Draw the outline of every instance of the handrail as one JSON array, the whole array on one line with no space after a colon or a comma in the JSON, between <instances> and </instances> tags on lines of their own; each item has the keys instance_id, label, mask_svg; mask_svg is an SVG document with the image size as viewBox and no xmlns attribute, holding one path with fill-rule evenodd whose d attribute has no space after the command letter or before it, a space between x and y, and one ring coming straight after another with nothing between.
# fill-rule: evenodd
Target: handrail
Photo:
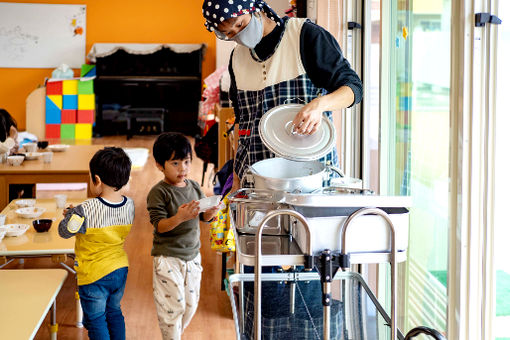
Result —
<instances>
[{"instance_id":1,"label":"handrail","mask_svg":"<svg viewBox=\"0 0 510 340\"><path fill-rule=\"evenodd\" d=\"M429 335L435 339L436 340L446 340L446 338L440 333L436 330L428 327L423 326L419 326L410 330L406 335L404 340L408 340L413 338L419 335L420 334L424 334Z\"/></svg>"},{"instance_id":2,"label":"handrail","mask_svg":"<svg viewBox=\"0 0 510 340\"><path fill-rule=\"evenodd\" d=\"M391 284L391 334L390 339L395 340L397 339L397 324L396 320L397 314L396 308L397 304L396 285L397 276L396 259L396 249L395 228L388 214L380 208L363 208L358 210L349 216L342 227L341 233L342 237L341 254L345 254L346 246L346 238L347 228L351 225L352 221L358 217L369 214L379 215L386 220L391 236L390 246Z\"/></svg>"},{"instance_id":3,"label":"handrail","mask_svg":"<svg viewBox=\"0 0 510 340\"><path fill-rule=\"evenodd\" d=\"M277 216L282 215L288 215L292 216L301 222L305 228L306 234L308 241L307 248L304 254L311 256L312 248L312 235L308 224L304 216L293 210L284 209L280 210L275 210L271 211L263 218L257 231L255 242L255 280L254 287L255 293L254 302L255 304L254 309L255 325L254 323L255 333L255 340L261 340L262 336L261 333L261 320L262 316L261 307L261 276L262 272L261 267L261 260L262 252L261 248L262 242L262 232L268 221Z\"/></svg>"}]
</instances>

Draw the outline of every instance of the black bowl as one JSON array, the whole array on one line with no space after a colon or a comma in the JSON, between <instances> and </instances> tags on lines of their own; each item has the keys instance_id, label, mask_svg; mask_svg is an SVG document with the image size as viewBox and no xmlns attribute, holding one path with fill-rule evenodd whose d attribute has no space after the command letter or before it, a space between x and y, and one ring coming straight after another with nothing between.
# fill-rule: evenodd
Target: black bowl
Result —
<instances>
[{"instance_id":1,"label":"black bowl","mask_svg":"<svg viewBox=\"0 0 510 340\"><path fill-rule=\"evenodd\" d=\"M46 149L48 147L49 143L48 141L38 141L37 144L38 148L42 149Z\"/></svg>"},{"instance_id":2,"label":"black bowl","mask_svg":"<svg viewBox=\"0 0 510 340\"><path fill-rule=\"evenodd\" d=\"M39 220L34 220L33 223L34 229L38 232L45 232L49 230L52 224L53 220L51 219L37 219Z\"/></svg>"}]
</instances>

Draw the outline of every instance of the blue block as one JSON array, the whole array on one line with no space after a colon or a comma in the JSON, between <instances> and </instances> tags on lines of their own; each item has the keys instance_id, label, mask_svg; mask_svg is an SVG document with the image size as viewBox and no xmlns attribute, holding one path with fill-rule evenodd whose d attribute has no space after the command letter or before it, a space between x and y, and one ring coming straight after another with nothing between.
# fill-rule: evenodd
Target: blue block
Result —
<instances>
[{"instance_id":1,"label":"blue block","mask_svg":"<svg viewBox=\"0 0 510 340\"><path fill-rule=\"evenodd\" d=\"M77 110L78 108L78 96L76 95L63 95L63 109L68 109Z\"/></svg>"},{"instance_id":2,"label":"blue block","mask_svg":"<svg viewBox=\"0 0 510 340\"><path fill-rule=\"evenodd\" d=\"M46 124L60 124L61 122L61 111L59 107L52 101L47 97L46 98Z\"/></svg>"}]
</instances>

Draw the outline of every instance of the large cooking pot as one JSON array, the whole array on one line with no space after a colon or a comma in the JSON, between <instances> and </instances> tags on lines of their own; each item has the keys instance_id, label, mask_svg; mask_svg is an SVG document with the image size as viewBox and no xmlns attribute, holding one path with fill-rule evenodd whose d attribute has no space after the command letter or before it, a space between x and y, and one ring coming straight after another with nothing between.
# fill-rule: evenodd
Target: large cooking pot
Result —
<instances>
[{"instance_id":1,"label":"large cooking pot","mask_svg":"<svg viewBox=\"0 0 510 340\"><path fill-rule=\"evenodd\" d=\"M329 177L332 170L343 177L342 171L335 167L331 166L327 166L318 161L295 161L282 158L270 158L255 163L249 167L248 173L253 177L254 188L258 189L279 190L288 192L309 193L314 191L323 187L325 181L329 181ZM245 175L243 181L247 180Z\"/></svg>"}]
</instances>

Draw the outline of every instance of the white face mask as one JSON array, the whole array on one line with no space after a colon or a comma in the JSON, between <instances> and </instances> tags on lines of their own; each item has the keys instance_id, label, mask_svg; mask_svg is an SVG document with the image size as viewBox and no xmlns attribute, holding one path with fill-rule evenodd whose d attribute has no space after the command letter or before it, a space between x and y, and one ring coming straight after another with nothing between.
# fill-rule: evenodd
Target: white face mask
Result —
<instances>
[{"instance_id":1,"label":"white face mask","mask_svg":"<svg viewBox=\"0 0 510 340\"><path fill-rule=\"evenodd\" d=\"M224 40L231 40L235 41L240 44L249 48L253 48L261 41L263 33L263 26L261 18L252 14L250 21L245 28L230 39L220 31L214 30L215 33L218 38Z\"/></svg>"},{"instance_id":2,"label":"white face mask","mask_svg":"<svg viewBox=\"0 0 510 340\"><path fill-rule=\"evenodd\" d=\"M263 26L261 18L252 14L251 20L248 24L242 31L235 35L232 39L238 43L249 48L253 48L261 41L263 34Z\"/></svg>"}]
</instances>

